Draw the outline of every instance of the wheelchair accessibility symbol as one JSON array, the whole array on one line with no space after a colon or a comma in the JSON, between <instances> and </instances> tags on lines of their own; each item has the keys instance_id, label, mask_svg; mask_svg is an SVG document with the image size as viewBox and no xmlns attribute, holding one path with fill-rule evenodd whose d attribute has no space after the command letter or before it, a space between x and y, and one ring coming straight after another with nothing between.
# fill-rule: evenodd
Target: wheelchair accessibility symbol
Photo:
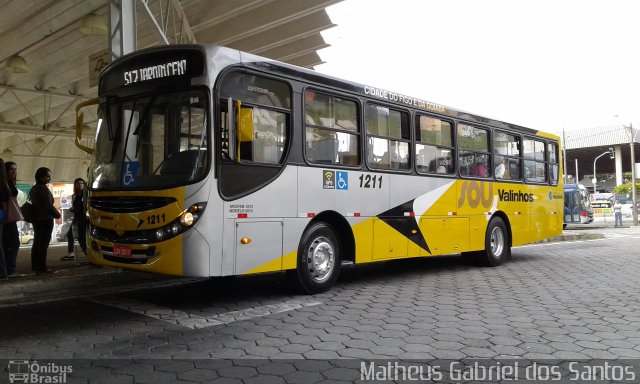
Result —
<instances>
[{"instance_id":1,"label":"wheelchair accessibility symbol","mask_svg":"<svg viewBox=\"0 0 640 384\"><path fill-rule=\"evenodd\" d=\"M340 171L336 171L336 189L341 190L348 190L348 172Z\"/></svg>"},{"instance_id":2,"label":"wheelchair accessibility symbol","mask_svg":"<svg viewBox=\"0 0 640 384\"><path fill-rule=\"evenodd\" d=\"M127 162L123 164L122 181L122 185L125 187L135 187L137 180L136 178L138 173L138 162Z\"/></svg>"}]
</instances>

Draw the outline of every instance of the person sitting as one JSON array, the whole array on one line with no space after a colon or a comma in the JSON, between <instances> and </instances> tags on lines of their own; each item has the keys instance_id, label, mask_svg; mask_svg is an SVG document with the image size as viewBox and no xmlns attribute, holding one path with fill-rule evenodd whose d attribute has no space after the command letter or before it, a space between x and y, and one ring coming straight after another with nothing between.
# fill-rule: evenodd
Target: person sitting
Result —
<instances>
[{"instance_id":1,"label":"person sitting","mask_svg":"<svg viewBox=\"0 0 640 384\"><path fill-rule=\"evenodd\" d=\"M504 178L506 168L504 164L504 161L503 161L496 167L495 172L496 178L502 179L503 178Z\"/></svg>"},{"instance_id":2,"label":"person sitting","mask_svg":"<svg viewBox=\"0 0 640 384\"><path fill-rule=\"evenodd\" d=\"M488 171L486 165L483 163L478 163L476 166L476 173L478 177L488 177Z\"/></svg>"}]
</instances>

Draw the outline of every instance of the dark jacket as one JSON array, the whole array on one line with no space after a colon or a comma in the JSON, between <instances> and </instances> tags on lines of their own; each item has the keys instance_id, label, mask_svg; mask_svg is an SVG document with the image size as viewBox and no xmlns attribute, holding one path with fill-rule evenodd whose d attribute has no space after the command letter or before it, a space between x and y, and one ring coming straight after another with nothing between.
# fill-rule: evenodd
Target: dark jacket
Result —
<instances>
[{"instance_id":1,"label":"dark jacket","mask_svg":"<svg viewBox=\"0 0 640 384\"><path fill-rule=\"evenodd\" d=\"M34 214L34 220L46 220L60 217L60 214L53 204L54 198L46 184L36 183L32 188L29 195L30 200L33 206Z\"/></svg>"},{"instance_id":2,"label":"dark jacket","mask_svg":"<svg viewBox=\"0 0 640 384\"><path fill-rule=\"evenodd\" d=\"M87 221L86 220L84 200L84 195L82 194L77 195L73 193L72 198L72 202L73 222Z\"/></svg>"}]
</instances>

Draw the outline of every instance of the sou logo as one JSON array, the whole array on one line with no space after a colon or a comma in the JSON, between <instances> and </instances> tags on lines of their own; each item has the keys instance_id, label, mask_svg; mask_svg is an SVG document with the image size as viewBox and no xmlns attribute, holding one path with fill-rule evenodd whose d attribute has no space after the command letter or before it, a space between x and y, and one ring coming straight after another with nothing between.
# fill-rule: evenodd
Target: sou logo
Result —
<instances>
[{"instance_id":1,"label":"sou logo","mask_svg":"<svg viewBox=\"0 0 640 384\"><path fill-rule=\"evenodd\" d=\"M476 208L480 204L485 208L489 209L492 205L493 191L493 182L482 182L469 180L462 183L462 184L458 201L458 208L461 208L466 200L471 208Z\"/></svg>"}]
</instances>

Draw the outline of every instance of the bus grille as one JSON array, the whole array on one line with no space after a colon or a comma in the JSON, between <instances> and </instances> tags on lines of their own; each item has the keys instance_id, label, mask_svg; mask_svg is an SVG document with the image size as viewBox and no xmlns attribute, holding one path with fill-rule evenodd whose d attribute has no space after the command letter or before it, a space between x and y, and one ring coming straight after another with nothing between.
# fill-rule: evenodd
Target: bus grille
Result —
<instances>
[{"instance_id":1,"label":"bus grille","mask_svg":"<svg viewBox=\"0 0 640 384\"><path fill-rule=\"evenodd\" d=\"M176 198L166 197L143 197L121 196L115 197L91 197L89 202L91 207L104 212L117 213L130 213L147 211L163 207L176 202Z\"/></svg>"},{"instance_id":2,"label":"bus grille","mask_svg":"<svg viewBox=\"0 0 640 384\"><path fill-rule=\"evenodd\" d=\"M90 226L91 233L96 239L109 242L120 242L126 244L146 244L154 240L156 229L141 230L125 231L122 236L118 236L114 230L107 229L94 226Z\"/></svg>"}]
</instances>

